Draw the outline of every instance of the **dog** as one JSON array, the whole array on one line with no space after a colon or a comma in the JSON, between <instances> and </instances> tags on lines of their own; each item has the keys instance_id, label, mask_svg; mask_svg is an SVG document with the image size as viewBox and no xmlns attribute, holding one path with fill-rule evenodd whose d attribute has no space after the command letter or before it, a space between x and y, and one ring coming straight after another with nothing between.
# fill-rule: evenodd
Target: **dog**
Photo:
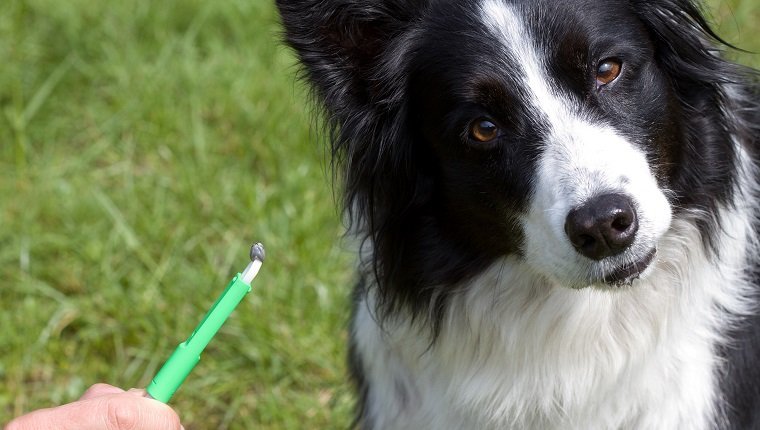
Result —
<instances>
[{"instance_id":1,"label":"dog","mask_svg":"<svg viewBox=\"0 0 760 430\"><path fill-rule=\"evenodd\" d=\"M358 391L356 426L371 429L760 429L759 205L760 111L756 73L722 58L728 44L712 31L697 5L687 0L529 0L277 0L286 43L295 50L322 116L350 234L357 238L359 281L355 289L350 331L349 369Z\"/></svg>"}]
</instances>

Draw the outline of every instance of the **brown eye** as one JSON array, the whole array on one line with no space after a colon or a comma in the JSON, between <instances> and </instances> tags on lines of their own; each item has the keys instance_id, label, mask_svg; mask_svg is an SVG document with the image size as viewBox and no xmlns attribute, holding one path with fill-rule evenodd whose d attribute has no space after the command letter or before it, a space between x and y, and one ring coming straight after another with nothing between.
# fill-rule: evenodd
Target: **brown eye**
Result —
<instances>
[{"instance_id":1,"label":"brown eye","mask_svg":"<svg viewBox=\"0 0 760 430\"><path fill-rule=\"evenodd\" d=\"M619 60L613 59L606 59L599 64L596 73L596 81L599 86L603 86L608 84L614 81L618 77L620 73L622 68L622 64Z\"/></svg>"},{"instance_id":2,"label":"brown eye","mask_svg":"<svg viewBox=\"0 0 760 430\"><path fill-rule=\"evenodd\" d=\"M493 122L487 119L481 118L472 122L470 126L470 138L479 142L489 142L495 139L498 135L499 129Z\"/></svg>"}]
</instances>

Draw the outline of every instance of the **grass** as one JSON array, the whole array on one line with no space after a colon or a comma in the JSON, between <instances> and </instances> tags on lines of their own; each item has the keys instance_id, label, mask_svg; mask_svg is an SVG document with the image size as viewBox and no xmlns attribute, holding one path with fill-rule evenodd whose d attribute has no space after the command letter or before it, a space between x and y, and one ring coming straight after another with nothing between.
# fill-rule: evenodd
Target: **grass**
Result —
<instances>
[{"instance_id":1,"label":"grass","mask_svg":"<svg viewBox=\"0 0 760 430\"><path fill-rule=\"evenodd\" d=\"M324 151L313 144L303 87L295 83L293 56L277 42L278 20L269 0L183 0L110 2L35 0L6 0L0 13L0 240L0 423L31 409L72 401L90 384L103 380L123 387L144 386L178 342L187 336L230 277L246 265L248 243L260 239L267 245L268 259L250 295L215 339L201 363L172 401L187 429L283 429L348 427L353 397L345 377L344 357L352 258L340 238L342 230L324 167ZM712 10L721 34L744 49L760 51L756 34L760 10L755 0L714 1ZM758 67L759 57L744 54L739 59Z\"/></svg>"},{"instance_id":2,"label":"grass","mask_svg":"<svg viewBox=\"0 0 760 430\"><path fill-rule=\"evenodd\" d=\"M264 240L269 257L255 288L210 347L201 364L172 401L188 428L289 428L346 426L351 400L343 365L347 301L351 280L350 260L340 243L341 228L323 165L323 151L312 144L302 89L294 84L292 57L277 42L277 20L272 6L262 1L62 2L40 0L15 2L0 11L0 41L4 66L0 72L0 101L4 115L0 133L0 280L0 326L6 328L0 336L0 422L28 410L74 399L91 383L104 380L122 386L145 386L176 344L188 335L232 275L246 266L249 242Z\"/></svg>"}]
</instances>

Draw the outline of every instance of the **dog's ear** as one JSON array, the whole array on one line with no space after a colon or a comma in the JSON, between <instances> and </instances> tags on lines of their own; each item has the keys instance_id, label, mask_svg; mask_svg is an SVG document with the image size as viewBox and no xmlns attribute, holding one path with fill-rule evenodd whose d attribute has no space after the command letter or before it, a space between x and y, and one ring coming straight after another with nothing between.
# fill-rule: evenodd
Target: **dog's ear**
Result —
<instances>
[{"instance_id":1,"label":"dog's ear","mask_svg":"<svg viewBox=\"0 0 760 430\"><path fill-rule=\"evenodd\" d=\"M382 58L395 38L400 36L421 11L425 0L276 0L285 31L285 39L298 55L308 79L327 108L334 113L352 109L373 101L379 90L378 85L372 77Z\"/></svg>"},{"instance_id":2,"label":"dog's ear","mask_svg":"<svg viewBox=\"0 0 760 430\"><path fill-rule=\"evenodd\" d=\"M715 72L722 71L728 63L722 60L716 46L731 46L713 32L695 2L691 0L632 0L634 7L649 30L656 48L658 61L665 70L673 77L676 84L689 87L706 85L710 87L719 83L715 79L727 81L733 78L733 73L729 73L721 78L721 74Z\"/></svg>"}]
</instances>

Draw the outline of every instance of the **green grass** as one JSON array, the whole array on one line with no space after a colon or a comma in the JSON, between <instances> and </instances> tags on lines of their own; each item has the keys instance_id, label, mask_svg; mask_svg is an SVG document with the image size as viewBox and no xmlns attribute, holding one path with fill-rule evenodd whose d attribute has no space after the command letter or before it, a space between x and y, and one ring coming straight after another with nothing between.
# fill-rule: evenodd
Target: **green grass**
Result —
<instances>
[{"instance_id":1,"label":"green grass","mask_svg":"<svg viewBox=\"0 0 760 430\"><path fill-rule=\"evenodd\" d=\"M340 238L342 230L324 167L324 152L313 143L303 87L295 83L293 56L277 42L277 17L269 0L189 0L94 2L87 0L6 0L0 10L0 328L0 423L28 410L74 400L89 385L102 380L125 387L145 386L175 345L187 336L231 276L245 266L250 241L265 241L269 257L250 295L215 339L198 367L172 401L188 429L250 429L346 428L353 398L345 377L344 359L352 260ZM756 34L760 11L756 0L731 0L713 9L721 34L744 49L760 51ZM741 55L741 61L760 67L758 56Z\"/></svg>"},{"instance_id":2,"label":"green grass","mask_svg":"<svg viewBox=\"0 0 760 430\"><path fill-rule=\"evenodd\" d=\"M760 29L760 1L756 0L708 0L707 4L712 7L707 9L708 15L712 17L711 21L715 30L725 41L746 52L731 52L728 56L732 59L744 64L760 69L760 38L757 33Z\"/></svg>"},{"instance_id":3,"label":"green grass","mask_svg":"<svg viewBox=\"0 0 760 430\"><path fill-rule=\"evenodd\" d=\"M176 344L188 335L232 275L246 266L248 245L255 239L266 243L269 259L255 284L256 288L213 342L200 365L172 401L189 429L232 428L325 428L346 425L352 401L343 364L347 301L351 283L350 257L340 243L341 228L322 160L324 152L312 143L302 89L294 83L291 53L277 43L277 19L272 6L263 1L62 2L45 0L14 2L0 9L0 103L3 115L0 127L0 327L0 422L27 410L74 399L91 383L105 381L127 387L145 385Z\"/></svg>"}]
</instances>

